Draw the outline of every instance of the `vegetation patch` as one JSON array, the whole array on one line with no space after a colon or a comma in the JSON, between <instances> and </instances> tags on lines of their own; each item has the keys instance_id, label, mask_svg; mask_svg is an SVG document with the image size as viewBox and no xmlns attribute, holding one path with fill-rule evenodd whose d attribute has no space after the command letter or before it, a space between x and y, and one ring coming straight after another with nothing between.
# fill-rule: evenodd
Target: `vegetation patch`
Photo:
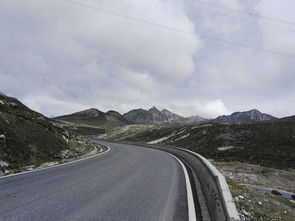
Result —
<instances>
[{"instance_id":1,"label":"vegetation patch","mask_svg":"<svg viewBox=\"0 0 295 221\"><path fill-rule=\"evenodd\" d=\"M189 149L203 155L204 157L213 159L217 161L226 161L224 162L236 161L261 165L269 167L285 169L295 169L295 121L287 120L276 120L256 123L236 125L215 124L211 124L196 126L172 127L161 127L143 131L124 138L126 141L145 142L149 142L160 139L164 137L169 137L160 143Z\"/></svg>"},{"instance_id":2,"label":"vegetation patch","mask_svg":"<svg viewBox=\"0 0 295 221\"><path fill-rule=\"evenodd\" d=\"M87 144L77 143L74 136L50 123L46 117L29 109L16 99L0 95L0 169L0 173L5 173L5 171L12 171L16 172L21 171L24 167L29 166L37 167L46 162L52 162L61 161L64 157L62 153L67 153L73 156L82 154L90 148Z\"/></svg>"}]
</instances>

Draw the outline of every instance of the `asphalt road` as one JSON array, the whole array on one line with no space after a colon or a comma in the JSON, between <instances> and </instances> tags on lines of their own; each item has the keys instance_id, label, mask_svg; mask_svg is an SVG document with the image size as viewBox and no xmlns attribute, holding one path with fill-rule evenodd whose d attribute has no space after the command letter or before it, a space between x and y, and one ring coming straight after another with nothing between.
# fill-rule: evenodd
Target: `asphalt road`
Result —
<instances>
[{"instance_id":1,"label":"asphalt road","mask_svg":"<svg viewBox=\"0 0 295 221\"><path fill-rule=\"evenodd\" d=\"M89 159L62 166L0 179L0 220L6 221L19 220L23 221L62 220L85 220L108 221L116 220L121 221L156 221L167 220L184 221L188 220L188 204L184 172L181 165L173 156L161 151L139 147L117 144L109 144L110 148L108 152Z\"/></svg>"}]
</instances>

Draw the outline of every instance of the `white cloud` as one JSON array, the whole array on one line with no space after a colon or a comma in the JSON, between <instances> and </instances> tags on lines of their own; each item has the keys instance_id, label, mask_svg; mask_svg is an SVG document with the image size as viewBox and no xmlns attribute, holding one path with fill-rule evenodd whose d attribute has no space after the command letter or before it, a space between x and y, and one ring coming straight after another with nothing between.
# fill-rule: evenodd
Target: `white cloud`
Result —
<instances>
[{"instance_id":1,"label":"white cloud","mask_svg":"<svg viewBox=\"0 0 295 221\"><path fill-rule=\"evenodd\" d=\"M205 104L205 108L204 108L203 112L207 113L211 113L212 115L212 116L228 114L230 113L227 109L223 102L221 101L223 100L218 99L216 100L210 101Z\"/></svg>"},{"instance_id":2,"label":"white cloud","mask_svg":"<svg viewBox=\"0 0 295 221\"><path fill-rule=\"evenodd\" d=\"M81 105L75 102L70 102L54 98L49 95L33 95L31 96L27 96L23 98L23 103L31 108L36 111L45 114L50 117L57 116L65 114L68 114L77 111L86 109L92 107L85 105Z\"/></svg>"},{"instance_id":3,"label":"white cloud","mask_svg":"<svg viewBox=\"0 0 295 221\"><path fill-rule=\"evenodd\" d=\"M125 113L129 109L142 107L147 108L154 105L174 111L187 116L196 114L208 117L212 117L240 109L256 108L281 116L290 114L295 107L295 101L289 95L295 93L294 63L292 58L283 57L199 37L204 35L235 42L239 44L280 51L295 55L294 32L289 26L224 9L195 3L189 0L144 0L140 1L130 0L88 0L81 3L180 29L190 31L196 35L189 35L161 28L57 0L28 1L11 0L2 2L0 10L1 17L0 24L0 89L5 93L19 98L31 107L49 115L63 114L87 107L96 107L104 111L114 109ZM292 0L281 2L274 0L246 1L227 0L211 0L213 4L286 20L295 21L294 10L295 6ZM275 103L279 103L279 108L271 108Z\"/></svg>"}]
</instances>

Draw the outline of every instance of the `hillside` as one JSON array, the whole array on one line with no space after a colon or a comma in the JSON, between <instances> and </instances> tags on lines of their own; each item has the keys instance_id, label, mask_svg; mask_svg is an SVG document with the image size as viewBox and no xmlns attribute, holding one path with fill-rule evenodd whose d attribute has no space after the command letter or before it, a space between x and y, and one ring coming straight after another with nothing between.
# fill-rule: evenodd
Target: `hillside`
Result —
<instances>
[{"instance_id":1,"label":"hillside","mask_svg":"<svg viewBox=\"0 0 295 221\"><path fill-rule=\"evenodd\" d=\"M0 95L0 172L5 168L14 170L14 169L18 170L22 167L33 164L34 165L38 165L44 162L55 161L61 159L63 151L71 149L69 145L69 135L60 129L52 125L47 118L40 114L29 109L16 99L2 95ZM74 152L76 150L70 150Z\"/></svg>"},{"instance_id":2,"label":"hillside","mask_svg":"<svg viewBox=\"0 0 295 221\"><path fill-rule=\"evenodd\" d=\"M295 168L295 125L294 121L286 120L278 120L274 121L270 121L247 124L234 124L230 125L222 124L205 124L197 126L169 127L153 128L140 132L134 134L124 138L127 141L145 142L153 144L163 144L176 146L190 149L199 153L207 158L211 158L220 161L237 161L262 165L271 167L288 169L289 168Z\"/></svg>"},{"instance_id":3,"label":"hillside","mask_svg":"<svg viewBox=\"0 0 295 221\"><path fill-rule=\"evenodd\" d=\"M115 111L109 111L105 113L94 108L89 109L85 110L82 111L67 115L56 117L52 119L56 120L61 121L82 125L101 127L110 126L121 126L125 125L130 124L130 122L124 118L121 114Z\"/></svg>"},{"instance_id":4,"label":"hillside","mask_svg":"<svg viewBox=\"0 0 295 221\"><path fill-rule=\"evenodd\" d=\"M247 123L251 123L261 121L274 120L278 118L272 116L268 114L262 113L259 111L255 109L252 109L252 110L241 112L235 112L230 115L226 115L220 116L215 119L214 119L210 122L217 123L238 124Z\"/></svg>"}]
</instances>

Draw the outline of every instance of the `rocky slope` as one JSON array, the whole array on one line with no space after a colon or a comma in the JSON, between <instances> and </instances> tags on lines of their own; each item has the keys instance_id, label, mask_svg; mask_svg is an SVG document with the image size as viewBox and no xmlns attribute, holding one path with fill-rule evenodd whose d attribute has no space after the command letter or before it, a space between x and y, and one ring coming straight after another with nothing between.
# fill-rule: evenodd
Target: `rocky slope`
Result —
<instances>
[{"instance_id":1,"label":"rocky slope","mask_svg":"<svg viewBox=\"0 0 295 221\"><path fill-rule=\"evenodd\" d=\"M136 124L165 125L170 125L174 126L185 125L199 124L201 122L206 120L207 119L196 116L186 118L176 114L166 109L165 109L161 111L156 108L157 107L152 107L152 108L148 110L140 109L131 110L123 115L126 119Z\"/></svg>"},{"instance_id":2,"label":"rocky slope","mask_svg":"<svg viewBox=\"0 0 295 221\"><path fill-rule=\"evenodd\" d=\"M124 118L136 124L160 124L164 123L169 122L168 117L156 108L154 107L148 110L142 109L135 109L123 114Z\"/></svg>"},{"instance_id":3,"label":"rocky slope","mask_svg":"<svg viewBox=\"0 0 295 221\"><path fill-rule=\"evenodd\" d=\"M0 95L0 172L6 170L19 170L23 167L29 165L38 165L45 162L52 161L57 161L63 157L62 154L64 151L76 153L69 144L71 136L67 133L52 125L46 117L29 109L15 98L8 97L4 95Z\"/></svg>"},{"instance_id":4,"label":"rocky slope","mask_svg":"<svg viewBox=\"0 0 295 221\"><path fill-rule=\"evenodd\" d=\"M178 122L183 120L185 118L181 116L170 111L166 109L163 109L161 112L165 115L169 122Z\"/></svg>"},{"instance_id":5,"label":"rocky slope","mask_svg":"<svg viewBox=\"0 0 295 221\"><path fill-rule=\"evenodd\" d=\"M249 188L234 181L228 178L227 180L239 214L242 221L262 220L269 221L275 220L282 221L293 221L295 218L295 206L294 201L289 200L280 198L272 195L261 193Z\"/></svg>"},{"instance_id":6,"label":"rocky slope","mask_svg":"<svg viewBox=\"0 0 295 221\"><path fill-rule=\"evenodd\" d=\"M260 121L274 120L278 118L272 116L268 114L262 113L259 111L255 109L251 110L242 112L235 112L230 115L226 115L220 116L210 122L219 123L235 124L250 123Z\"/></svg>"}]
</instances>

